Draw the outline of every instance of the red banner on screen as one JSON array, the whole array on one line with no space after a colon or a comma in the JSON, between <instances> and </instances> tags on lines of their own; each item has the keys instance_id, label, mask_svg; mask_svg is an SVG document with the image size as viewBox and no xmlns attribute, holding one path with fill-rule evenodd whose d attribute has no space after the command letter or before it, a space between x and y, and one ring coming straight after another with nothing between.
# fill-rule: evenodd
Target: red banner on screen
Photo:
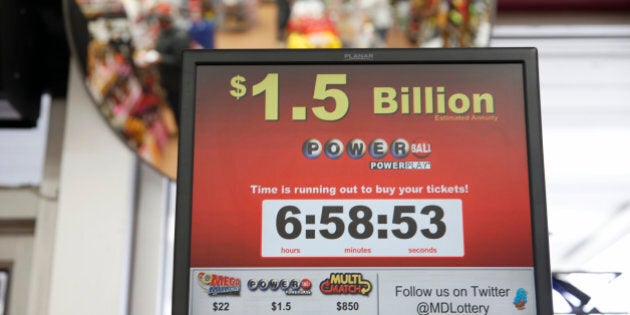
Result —
<instances>
[{"instance_id":1,"label":"red banner on screen","mask_svg":"<svg viewBox=\"0 0 630 315\"><path fill-rule=\"evenodd\" d=\"M191 236L191 267L406 267L410 266L447 267L533 267L527 151L522 67L518 64L426 65L381 65L199 66L197 72ZM263 235L271 240L285 241L293 246L279 245L263 252ZM403 249L402 254L383 254L390 243ZM299 224L300 234L292 228Z\"/></svg>"}]
</instances>

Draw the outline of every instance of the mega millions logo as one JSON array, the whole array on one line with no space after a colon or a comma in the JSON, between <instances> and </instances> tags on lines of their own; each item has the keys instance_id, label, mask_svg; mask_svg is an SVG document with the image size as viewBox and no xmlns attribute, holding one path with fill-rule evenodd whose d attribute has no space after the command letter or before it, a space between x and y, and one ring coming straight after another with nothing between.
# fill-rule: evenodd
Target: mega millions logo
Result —
<instances>
[{"instance_id":1,"label":"mega millions logo","mask_svg":"<svg viewBox=\"0 0 630 315\"><path fill-rule=\"evenodd\" d=\"M210 296L219 296L232 295L239 296L241 289L241 280L237 278L221 275L199 272L197 275L197 281L200 287Z\"/></svg>"},{"instance_id":2,"label":"mega millions logo","mask_svg":"<svg viewBox=\"0 0 630 315\"><path fill-rule=\"evenodd\" d=\"M361 295L368 296L372 289L372 285L370 281L364 278L361 273L331 273L329 278L325 279L320 284L320 291L326 295Z\"/></svg>"}]
</instances>

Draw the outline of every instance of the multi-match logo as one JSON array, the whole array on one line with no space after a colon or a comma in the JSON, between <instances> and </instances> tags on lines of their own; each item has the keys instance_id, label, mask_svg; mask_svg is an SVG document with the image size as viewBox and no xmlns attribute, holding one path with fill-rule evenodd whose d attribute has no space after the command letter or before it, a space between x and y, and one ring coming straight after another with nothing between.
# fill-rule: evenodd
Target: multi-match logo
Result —
<instances>
[{"instance_id":1,"label":"multi-match logo","mask_svg":"<svg viewBox=\"0 0 630 315\"><path fill-rule=\"evenodd\" d=\"M240 295L241 287L241 280L237 278L226 276L201 272L197 273L197 280L199 285L207 294L211 296Z\"/></svg>"},{"instance_id":2,"label":"multi-match logo","mask_svg":"<svg viewBox=\"0 0 630 315\"><path fill-rule=\"evenodd\" d=\"M326 295L361 295L368 296L372 289L372 285L370 281L365 279L361 273L331 273L329 278L323 280L320 284L320 291Z\"/></svg>"},{"instance_id":3,"label":"multi-match logo","mask_svg":"<svg viewBox=\"0 0 630 315\"><path fill-rule=\"evenodd\" d=\"M300 281L296 279L286 280L288 279L282 279L278 280L274 279L267 280L265 279L261 279L257 280L253 279L248 280L247 285L248 289L253 292L255 291L264 292L270 291L271 292L275 292L279 291L283 292L287 295L296 296L303 296L312 295L312 282L308 279L305 278Z\"/></svg>"},{"instance_id":4,"label":"multi-match logo","mask_svg":"<svg viewBox=\"0 0 630 315\"><path fill-rule=\"evenodd\" d=\"M344 144L340 139L333 138L328 140L322 144L318 139L312 138L305 141L302 146L302 152L307 159L316 159L323 155L330 159L338 159L345 154L349 157L356 160L360 159L368 154L374 160L370 162L370 169L374 170L385 169L430 169L432 164L428 161L418 161L417 159L426 159L432 152L432 147L431 143L421 138L416 138L411 142L403 138L398 138L390 142L380 138L373 139L369 143L359 138L355 138L348 141ZM396 160L390 161L382 160L390 155ZM416 160L407 158L415 157Z\"/></svg>"}]
</instances>

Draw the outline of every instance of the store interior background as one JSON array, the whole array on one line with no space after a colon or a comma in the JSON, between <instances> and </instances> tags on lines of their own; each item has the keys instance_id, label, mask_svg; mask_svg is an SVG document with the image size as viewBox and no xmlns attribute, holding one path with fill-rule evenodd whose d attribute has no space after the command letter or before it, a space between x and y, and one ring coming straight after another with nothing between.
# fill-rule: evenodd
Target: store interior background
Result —
<instances>
[{"instance_id":1,"label":"store interior background","mask_svg":"<svg viewBox=\"0 0 630 315\"><path fill-rule=\"evenodd\" d=\"M136 153L103 116L87 88L78 60L74 55L69 63L66 92L37 95L42 110L33 128L19 128L2 122L0 130L0 301L0 315L71 314L170 314L175 184L172 180L175 169L176 151L167 147L160 158L148 163ZM490 38L491 47L538 47L539 55L544 152L552 270L565 278L592 297L584 311L596 308L603 313L630 314L630 254L630 89L630 6L628 1L500 0ZM275 30L276 6L274 2L255 2L252 24L241 30L216 30L214 48L279 48ZM401 30L393 28L388 41L389 47L412 47ZM16 115L0 94L0 122ZM554 303L556 313L572 313L571 307L556 293ZM32 58L48 54L45 47ZM45 45L69 45L65 41Z\"/></svg>"}]
</instances>

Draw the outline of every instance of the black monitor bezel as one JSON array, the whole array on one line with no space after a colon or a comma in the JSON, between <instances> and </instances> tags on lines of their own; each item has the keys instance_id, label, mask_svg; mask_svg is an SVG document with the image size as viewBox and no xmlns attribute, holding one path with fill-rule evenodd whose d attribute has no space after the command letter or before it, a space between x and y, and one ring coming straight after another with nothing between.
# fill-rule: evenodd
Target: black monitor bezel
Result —
<instances>
[{"instance_id":1,"label":"black monitor bezel","mask_svg":"<svg viewBox=\"0 0 630 315\"><path fill-rule=\"evenodd\" d=\"M537 52L536 48L483 48L449 49L445 48L427 49L344 49L333 50L325 49L301 50L269 49L225 50L186 50L183 55L181 121L180 128L176 213L175 246L173 282L173 295L172 314L189 314L191 205L192 201L193 166L195 116L195 93L196 67L204 65L298 65L337 64L341 65L358 64L521 64L523 68L523 85L525 110L531 214L537 313L542 315L553 314L551 281L545 187Z\"/></svg>"}]
</instances>

